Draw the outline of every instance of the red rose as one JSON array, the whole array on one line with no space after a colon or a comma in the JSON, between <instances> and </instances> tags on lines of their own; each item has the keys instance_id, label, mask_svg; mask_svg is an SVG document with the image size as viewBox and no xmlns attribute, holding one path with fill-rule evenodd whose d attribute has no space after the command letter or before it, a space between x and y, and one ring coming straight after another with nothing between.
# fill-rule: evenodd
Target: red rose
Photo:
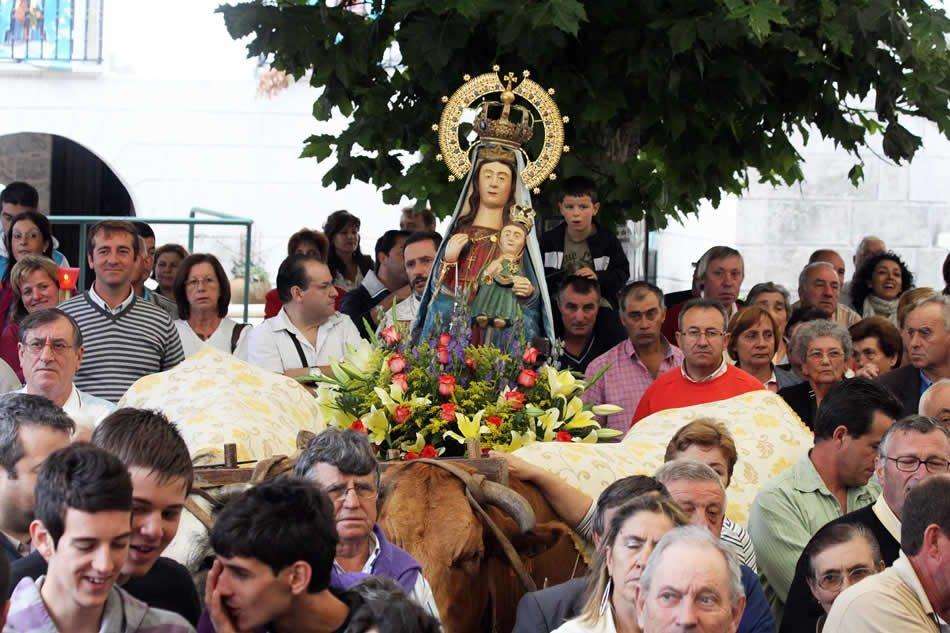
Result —
<instances>
[{"instance_id":1,"label":"red rose","mask_svg":"<svg viewBox=\"0 0 950 633\"><path fill-rule=\"evenodd\" d=\"M409 388L406 376L404 373L399 373L394 375L393 375L391 379L394 384L398 385L403 392L404 393L408 392Z\"/></svg>"},{"instance_id":2,"label":"red rose","mask_svg":"<svg viewBox=\"0 0 950 633\"><path fill-rule=\"evenodd\" d=\"M449 363L450 359L450 354L447 347L441 345L437 347L437 356L439 364L445 365Z\"/></svg>"},{"instance_id":3,"label":"red rose","mask_svg":"<svg viewBox=\"0 0 950 633\"><path fill-rule=\"evenodd\" d=\"M403 372L407 365L405 358L400 354L394 352L387 361L389 370L394 374L398 374Z\"/></svg>"},{"instance_id":4,"label":"red rose","mask_svg":"<svg viewBox=\"0 0 950 633\"><path fill-rule=\"evenodd\" d=\"M420 453L419 457L426 458L430 458L430 459L438 457L438 453L436 448L432 445L426 444Z\"/></svg>"},{"instance_id":5,"label":"red rose","mask_svg":"<svg viewBox=\"0 0 950 633\"><path fill-rule=\"evenodd\" d=\"M535 371L530 369L523 369L517 379L519 385L525 388L530 388L535 386L539 374Z\"/></svg>"},{"instance_id":6,"label":"red rose","mask_svg":"<svg viewBox=\"0 0 950 633\"><path fill-rule=\"evenodd\" d=\"M524 362L530 365L536 365L539 355L539 350L534 347L529 347L524 351L523 358Z\"/></svg>"},{"instance_id":7,"label":"red rose","mask_svg":"<svg viewBox=\"0 0 950 633\"><path fill-rule=\"evenodd\" d=\"M565 431L558 431L556 434L556 441L561 442L572 442L573 436L569 432Z\"/></svg>"},{"instance_id":8,"label":"red rose","mask_svg":"<svg viewBox=\"0 0 950 633\"><path fill-rule=\"evenodd\" d=\"M469 370L474 372L476 370L476 366L475 361L471 358L466 358L465 363L466 366Z\"/></svg>"},{"instance_id":9,"label":"red rose","mask_svg":"<svg viewBox=\"0 0 950 633\"><path fill-rule=\"evenodd\" d=\"M438 343L439 346L446 347L450 344L452 340L451 336L447 333L444 333L439 336Z\"/></svg>"},{"instance_id":10,"label":"red rose","mask_svg":"<svg viewBox=\"0 0 950 633\"><path fill-rule=\"evenodd\" d=\"M485 423L496 428L501 426L503 421L501 417L496 415L488 416Z\"/></svg>"},{"instance_id":11,"label":"red rose","mask_svg":"<svg viewBox=\"0 0 950 633\"><path fill-rule=\"evenodd\" d=\"M509 391L505 394L505 398L508 402L511 409L515 410L519 410L524 407L526 400L525 394L519 391L515 390L513 391Z\"/></svg>"},{"instance_id":12,"label":"red rose","mask_svg":"<svg viewBox=\"0 0 950 633\"><path fill-rule=\"evenodd\" d=\"M389 326L380 331L380 336L386 344L391 346L394 345L400 341L401 337L399 333L394 326Z\"/></svg>"},{"instance_id":13,"label":"red rose","mask_svg":"<svg viewBox=\"0 0 950 633\"><path fill-rule=\"evenodd\" d=\"M452 403L445 403L441 405L441 411L440 415L441 419L447 422L452 422L456 419L455 415L456 411L456 404Z\"/></svg>"},{"instance_id":14,"label":"red rose","mask_svg":"<svg viewBox=\"0 0 950 633\"><path fill-rule=\"evenodd\" d=\"M456 385L456 380L454 376L446 374L439 375L438 384L438 391L441 396L446 398L451 397L454 392Z\"/></svg>"},{"instance_id":15,"label":"red rose","mask_svg":"<svg viewBox=\"0 0 950 633\"><path fill-rule=\"evenodd\" d=\"M407 451L403 458L404 461L408 461L416 459L417 459L421 456L419 454L413 451Z\"/></svg>"},{"instance_id":16,"label":"red rose","mask_svg":"<svg viewBox=\"0 0 950 633\"><path fill-rule=\"evenodd\" d=\"M366 428L364 424L361 420L357 419L352 422L349 428L352 430L363 433L367 432Z\"/></svg>"},{"instance_id":17,"label":"red rose","mask_svg":"<svg viewBox=\"0 0 950 633\"><path fill-rule=\"evenodd\" d=\"M406 422L411 416L411 410L409 406L405 405L400 405L395 408L394 415L395 422L398 424L402 424Z\"/></svg>"}]
</instances>

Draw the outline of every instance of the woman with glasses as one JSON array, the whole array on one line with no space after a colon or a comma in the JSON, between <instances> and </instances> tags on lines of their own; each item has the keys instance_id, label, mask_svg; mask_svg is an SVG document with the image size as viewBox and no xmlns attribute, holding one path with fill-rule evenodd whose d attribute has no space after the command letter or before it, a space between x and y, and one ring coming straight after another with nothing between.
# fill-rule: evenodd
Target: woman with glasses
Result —
<instances>
[{"instance_id":1,"label":"woman with glasses","mask_svg":"<svg viewBox=\"0 0 950 633\"><path fill-rule=\"evenodd\" d=\"M777 367L773 364L777 342L781 340L781 333L771 313L764 308L754 305L743 309L732 317L729 325L727 350L731 358L735 359L735 365L759 380L768 389L775 393L782 389L802 382L791 372Z\"/></svg>"},{"instance_id":2,"label":"woman with glasses","mask_svg":"<svg viewBox=\"0 0 950 633\"><path fill-rule=\"evenodd\" d=\"M247 360L247 335L251 328L248 324L240 324L227 317L231 294L230 286L226 273L215 255L195 253L185 258L179 267L174 286L174 291L181 318L174 322L179 334L183 350L186 358L200 350L203 345L210 345L223 352L233 354L242 360Z\"/></svg>"},{"instance_id":3,"label":"woman with glasses","mask_svg":"<svg viewBox=\"0 0 950 633\"><path fill-rule=\"evenodd\" d=\"M800 417L803 423L811 429L817 409L827 392L836 384L844 379L848 364L851 358L853 345L850 335L844 327L832 321L822 319L808 322L798 328L792 342L792 354L801 365L801 371L807 382L781 389L778 393Z\"/></svg>"},{"instance_id":4,"label":"woman with glasses","mask_svg":"<svg viewBox=\"0 0 950 633\"><path fill-rule=\"evenodd\" d=\"M584 605L579 616L566 622L552 633L614 633L619 631L639 633L640 629L636 614L636 597L640 577L653 550L660 539L673 528L686 525L688 520L679 507L672 501L654 494L646 494L635 498L617 509L611 518L605 538L600 544L589 578Z\"/></svg>"},{"instance_id":5,"label":"woman with glasses","mask_svg":"<svg viewBox=\"0 0 950 633\"><path fill-rule=\"evenodd\" d=\"M837 597L847 588L880 571L885 567L877 540L868 528L859 523L831 523L821 528L812 538L804 550L802 558L807 566L807 582L812 594L824 613L828 613ZM821 633L825 620L825 614L817 621L816 633Z\"/></svg>"}]
</instances>

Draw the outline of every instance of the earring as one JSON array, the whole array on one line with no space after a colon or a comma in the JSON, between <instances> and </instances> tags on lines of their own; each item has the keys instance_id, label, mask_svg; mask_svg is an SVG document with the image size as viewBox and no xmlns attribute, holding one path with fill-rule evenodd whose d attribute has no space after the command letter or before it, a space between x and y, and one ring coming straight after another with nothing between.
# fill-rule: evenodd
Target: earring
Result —
<instances>
[{"instance_id":1,"label":"earring","mask_svg":"<svg viewBox=\"0 0 950 633\"><path fill-rule=\"evenodd\" d=\"M611 593L612 585L612 578L608 576L608 580L606 584L599 611L600 615L604 615L607 609Z\"/></svg>"}]
</instances>

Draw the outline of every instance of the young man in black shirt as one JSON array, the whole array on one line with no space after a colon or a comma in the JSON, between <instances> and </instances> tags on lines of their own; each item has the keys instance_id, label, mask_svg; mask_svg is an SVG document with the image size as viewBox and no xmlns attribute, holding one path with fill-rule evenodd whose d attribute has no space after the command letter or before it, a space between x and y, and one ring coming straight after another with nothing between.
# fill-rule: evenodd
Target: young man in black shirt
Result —
<instances>
[{"instance_id":1,"label":"young man in black shirt","mask_svg":"<svg viewBox=\"0 0 950 633\"><path fill-rule=\"evenodd\" d=\"M195 586L186 568L172 559L160 556L177 533L182 510L193 480L191 459L184 441L175 426L161 413L133 408L122 408L102 420L93 433L92 443L119 458L129 470L133 486L132 534L128 557L120 574L118 584L129 594L153 607L177 613L194 625L200 614L200 604ZM47 573L46 560L35 551L12 566L12 588L24 577L37 578Z\"/></svg>"},{"instance_id":2,"label":"young man in black shirt","mask_svg":"<svg viewBox=\"0 0 950 633\"><path fill-rule=\"evenodd\" d=\"M341 592L330 588L338 538L333 507L327 495L311 482L297 478L279 478L259 484L228 503L220 512L211 531L210 543L217 557L207 578L205 598L206 608L199 623L198 633L235 633L239 631L256 631L262 633L296 633L304 631L344 632L364 599L355 591ZM337 578L337 584L345 584L345 579Z\"/></svg>"},{"instance_id":3,"label":"young man in black shirt","mask_svg":"<svg viewBox=\"0 0 950 633\"><path fill-rule=\"evenodd\" d=\"M404 245L410 233L399 230L390 230L377 240L375 247L375 263L374 270L367 272L359 286L349 292L343 297L339 311L351 318L364 339L370 339L371 331L365 326L368 321L373 332L382 318L393 304L408 297L412 289L409 284L404 264Z\"/></svg>"}]
</instances>

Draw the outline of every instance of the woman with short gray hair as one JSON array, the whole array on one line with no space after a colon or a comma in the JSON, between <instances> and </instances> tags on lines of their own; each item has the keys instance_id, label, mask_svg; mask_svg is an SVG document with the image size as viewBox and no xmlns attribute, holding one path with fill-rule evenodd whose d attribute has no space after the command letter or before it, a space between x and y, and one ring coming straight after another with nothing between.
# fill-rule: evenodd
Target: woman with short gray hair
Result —
<instances>
[{"instance_id":1,"label":"woman with short gray hair","mask_svg":"<svg viewBox=\"0 0 950 633\"><path fill-rule=\"evenodd\" d=\"M823 319L808 322L798 328L792 341L791 354L801 365L801 371L807 382L781 389L778 393L800 417L803 423L811 429L817 409L825 395L834 385L844 379L848 361L851 357L853 345L850 335L844 327L832 321Z\"/></svg>"}]
</instances>

